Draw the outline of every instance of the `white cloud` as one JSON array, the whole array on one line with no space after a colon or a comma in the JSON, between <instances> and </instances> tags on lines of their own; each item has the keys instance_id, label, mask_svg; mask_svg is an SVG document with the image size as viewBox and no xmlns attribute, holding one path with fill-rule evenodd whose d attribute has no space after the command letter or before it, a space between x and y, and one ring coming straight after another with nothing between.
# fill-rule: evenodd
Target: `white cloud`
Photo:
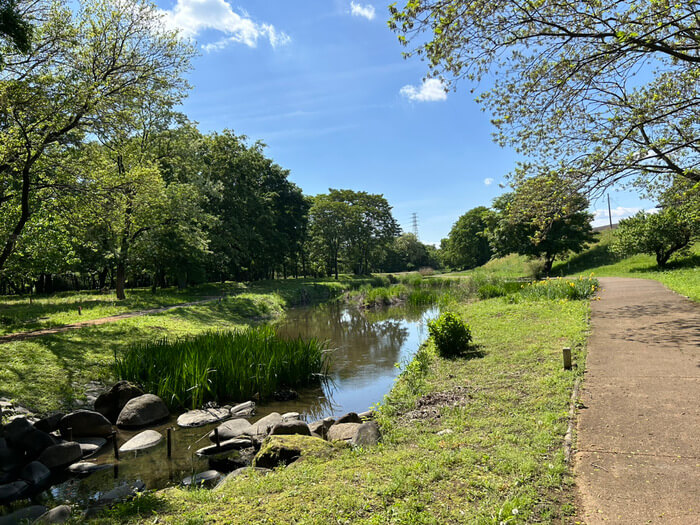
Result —
<instances>
[{"instance_id":1,"label":"white cloud","mask_svg":"<svg viewBox=\"0 0 700 525\"><path fill-rule=\"evenodd\" d=\"M365 5L351 1L351 14L354 16L358 16L363 17L369 20L373 20L375 17L375 7L369 4Z\"/></svg>"},{"instance_id":2,"label":"white cloud","mask_svg":"<svg viewBox=\"0 0 700 525\"><path fill-rule=\"evenodd\" d=\"M623 219L633 216L640 211L644 211L647 213L658 213L658 208L644 209L637 207L626 207L618 206L618 207L611 209L612 222L616 223ZM594 227L607 225L610 221L610 217L607 208L594 210L594 219L592 223Z\"/></svg>"},{"instance_id":3,"label":"white cloud","mask_svg":"<svg viewBox=\"0 0 700 525\"><path fill-rule=\"evenodd\" d=\"M203 49L208 52L222 49L232 43L241 43L251 47L256 47L258 40L262 38L268 40L273 47L278 47L289 43L290 37L269 24L259 24L253 21L247 13L239 14L233 11L232 7L224 0L178 0L173 9L163 11L164 20L169 27L179 30L181 35L186 38L194 38L200 35L204 30L212 30L226 35L215 42L202 45Z\"/></svg>"},{"instance_id":4,"label":"white cloud","mask_svg":"<svg viewBox=\"0 0 700 525\"><path fill-rule=\"evenodd\" d=\"M447 99L447 94L445 90L444 85L440 79L430 78L423 81L422 85L418 87L411 85L407 85L401 88L400 94L413 101L426 102L439 101L443 101Z\"/></svg>"},{"instance_id":5,"label":"white cloud","mask_svg":"<svg viewBox=\"0 0 700 525\"><path fill-rule=\"evenodd\" d=\"M483 181L486 186L489 186L493 184L494 180L493 178L487 178Z\"/></svg>"}]
</instances>

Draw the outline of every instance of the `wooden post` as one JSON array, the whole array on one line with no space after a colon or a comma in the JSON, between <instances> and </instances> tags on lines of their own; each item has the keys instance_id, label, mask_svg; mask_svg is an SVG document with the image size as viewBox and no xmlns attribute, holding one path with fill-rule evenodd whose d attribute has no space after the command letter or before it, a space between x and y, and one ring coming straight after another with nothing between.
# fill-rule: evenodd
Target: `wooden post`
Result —
<instances>
[{"instance_id":1,"label":"wooden post","mask_svg":"<svg viewBox=\"0 0 700 525\"><path fill-rule=\"evenodd\" d=\"M67 441L73 441L73 431L72 427L69 427L65 430L67 430Z\"/></svg>"},{"instance_id":2,"label":"wooden post","mask_svg":"<svg viewBox=\"0 0 700 525\"><path fill-rule=\"evenodd\" d=\"M169 460L171 458L172 450L172 428L168 428L167 431L167 456Z\"/></svg>"},{"instance_id":3,"label":"wooden post","mask_svg":"<svg viewBox=\"0 0 700 525\"><path fill-rule=\"evenodd\" d=\"M215 428L214 431L214 435L215 441L217 448L220 448L221 446L220 441L218 428Z\"/></svg>"},{"instance_id":4,"label":"wooden post","mask_svg":"<svg viewBox=\"0 0 700 525\"><path fill-rule=\"evenodd\" d=\"M115 460L119 461L119 449L117 441L117 435L116 431L112 433L112 435L113 447Z\"/></svg>"},{"instance_id":5,"label":"wooden post","mask_svg":"<svg viewBox=\"0 0 700 525\"><path fill-rule=\"evenodd\" d=\"M567 347L563 348L563 361L564 369L569 371L572 367L572 358L571 349L570 347Z\"/></svg>"}]
</instances>

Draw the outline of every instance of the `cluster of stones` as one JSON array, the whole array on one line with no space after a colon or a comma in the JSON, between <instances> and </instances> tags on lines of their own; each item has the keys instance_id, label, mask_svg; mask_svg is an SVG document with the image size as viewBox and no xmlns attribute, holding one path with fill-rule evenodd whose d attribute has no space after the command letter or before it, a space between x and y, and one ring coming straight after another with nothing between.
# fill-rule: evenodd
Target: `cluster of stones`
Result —
<instances>
[{"instance_id":1,"label":"cluster of stones","mask_svg":"<svg viewBox=\"0 0 700 525\"><path fill-rule=\"evenodd\" d=\"M169 417L169 412L164 402L157 396L146 394L137 387L127 382L119 382L108 392L98 397L95 402L95 410L78 410L67 414L56 413L42 419L15 413L9 416L8 400L0 408L8 423L0 426L0 505L33 497L69 475L86 475L110 465L99 465L85 460L103 448L110 437L114 439L114 424L121 428L138 428L158 422ZM61 523L70 518L70 507L62 506L50 510L36 504L0 518L0 524L35 520L39 523ZM132 495L137 487L129 487L128 492L121 486L113 494L106 492L98 504L105 505Z\"/></svg>"},{"instance_id":2,"label":"cluster of stones","mask_svg":"<svg viewBox=\"0 0 700 525\"><path fill-rule=\"evenodd\" d=\"M291 463L304 456L325 457L339 448L350 446L368 447L377 444L381 438L379 427L371 412L346 414L338 419L327 418L308 424L300 419L300 414L293 412L281 414L274 412L252 423L242 417L226 420L208 435L213 445L198 449L197 455L208 458L212 470L201 472L184 480L183 484L215 487L223 484L225 480L251 469L266 472L273 468ZM192 420L203 411L195 411L181 415L178 423ZM225 477L223 472L232 470L236 468Z\"/></svg>"}]
</instances>

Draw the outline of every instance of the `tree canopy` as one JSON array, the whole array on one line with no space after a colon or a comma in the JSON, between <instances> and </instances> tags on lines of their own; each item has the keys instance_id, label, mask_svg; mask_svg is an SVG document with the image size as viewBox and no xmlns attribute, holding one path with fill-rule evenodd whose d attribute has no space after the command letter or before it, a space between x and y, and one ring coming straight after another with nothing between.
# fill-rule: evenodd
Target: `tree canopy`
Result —
<instances>
[{"instance_id":1,"label":"tree canopy","mask_svg":"<svg viewBox=\"0 0 700 525\"><path fill-rule=\"evenodd\" d=\"M511 145L530 158L521 171L528 174L551 168L575 182L575 186L597 193L630 176L645 186L669 175L700 181L699 111L698 82L700 58L699 1L675 2L663 0L629 2L521 0L409 0L403 8L392 5L390 24L409 51L405 54L425 57L433 74L453 80L465 78L493 85L479 99L494 113L498 143Z\"/></svg>"},{"instance_id":2,"label":"tree canopy","mask_svg":"<svg viewBox=\"0 0 700 525\"><path fill-rule=\"evenodd\" d=\"M463 214L453 226L447 238L442 240L441 247L443 260L449 267L461 269L469 269L483 265L491 259L492 251L487 234L489 210L485 207L477 207Z\"/></svg>"}]
</instances>

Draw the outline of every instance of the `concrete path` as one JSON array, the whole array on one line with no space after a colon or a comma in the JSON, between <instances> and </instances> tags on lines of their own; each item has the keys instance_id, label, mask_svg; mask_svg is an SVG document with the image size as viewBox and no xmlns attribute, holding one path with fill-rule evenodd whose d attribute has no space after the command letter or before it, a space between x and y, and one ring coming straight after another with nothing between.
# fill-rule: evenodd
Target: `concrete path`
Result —
<instances>
[{"instance_id":1,"label":"concrete path","mask_svg":"<svg viewBox=\"0 0 700 525\"><path fill-rule=\"evenodd\" d=\"M579 520L589 525L603 523L628 524L700 524L700 305L669 291L658 282L640 279L602 278L601 300L592 302L591 332L585 377L580 398L583 406L579 412L577 450L574 463L579 505Z\"/></svg>"}]
</instances>

